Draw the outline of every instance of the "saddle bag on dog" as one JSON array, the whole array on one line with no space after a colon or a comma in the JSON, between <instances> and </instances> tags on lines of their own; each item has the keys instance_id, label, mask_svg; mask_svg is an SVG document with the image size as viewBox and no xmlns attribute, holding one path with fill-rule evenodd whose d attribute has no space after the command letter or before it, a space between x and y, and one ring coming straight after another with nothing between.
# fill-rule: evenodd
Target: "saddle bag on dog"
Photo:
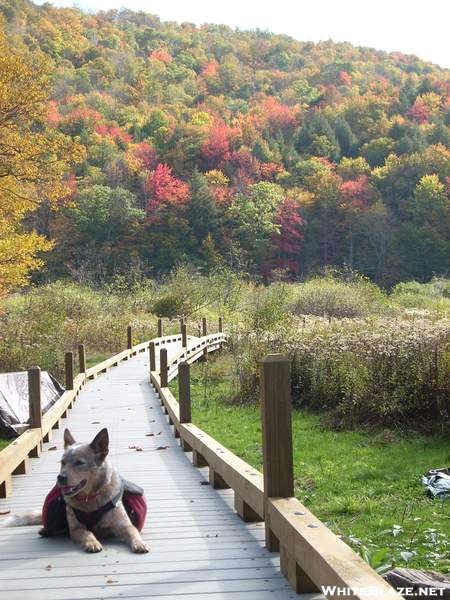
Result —
<instances>
[{"instance_id":1,"label":"saddle bag on dog","mask_svg":"<svg viewBox=\"0 0 450 600\"><path fill-rule=\"evenodd\" d=\"M93 530L104 514L113 509L121 500L132 524L141 532L145 522L147 511L147 505L143 489L135 484L126 480L121 478L122 483L120 491L116 496L101 507L91 512L82 511L77 509L73 509L77 519L86 526L88 530ZM59 486L55 485L47 495L45 499L42 511L42 522L43 526L39 533L43 537L66 533L69 531L66 512L66 504L63 495Z\"/></svg>"}]
</instances>

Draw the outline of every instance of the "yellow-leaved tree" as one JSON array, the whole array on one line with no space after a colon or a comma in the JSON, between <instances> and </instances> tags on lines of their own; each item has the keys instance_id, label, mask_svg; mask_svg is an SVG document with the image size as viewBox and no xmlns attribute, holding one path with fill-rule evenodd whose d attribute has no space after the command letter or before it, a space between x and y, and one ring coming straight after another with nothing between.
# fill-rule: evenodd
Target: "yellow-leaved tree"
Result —
<instances>
[{"instance_id":1,"label":"yellow-leaved tree","mask_svg":"<svg viewBox=\"0 0 450 600\"><path fill-rule=\"evenodd\" d=\"M41 235L24 227L23 220L31 212L37 210L43 201L55 207L66 198L70 192L67 176L71 166L81 159L81 147L58 131L48 126L46 121L48 100L50 93L50 63L43 56L17 50L9 44L5 34L4 23L0 18L0 297L5 295L14 287L25 284L30 271L42 266L41 252L50 250L53 243Z\"/></svg>"}]
</instances>

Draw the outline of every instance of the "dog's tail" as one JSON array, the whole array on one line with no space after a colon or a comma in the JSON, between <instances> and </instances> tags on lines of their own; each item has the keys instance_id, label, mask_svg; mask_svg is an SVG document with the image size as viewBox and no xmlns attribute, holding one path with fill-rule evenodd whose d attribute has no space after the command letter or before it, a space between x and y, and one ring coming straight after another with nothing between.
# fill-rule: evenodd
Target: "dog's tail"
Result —
<instances>
[{"instance_id":1,"label":"dog's tail","mask_svg":"<svg viewBox=\"0 0 450 600\"><path fill-rule=\"evenodd\" d=\"M0 527L16 527L30 525L38 525L42 524L42 515L41 511L35 510L37 511L30 511L26 513L15 515L10 515L4 518L0 519Z\"/></svg>"}]
</instances>

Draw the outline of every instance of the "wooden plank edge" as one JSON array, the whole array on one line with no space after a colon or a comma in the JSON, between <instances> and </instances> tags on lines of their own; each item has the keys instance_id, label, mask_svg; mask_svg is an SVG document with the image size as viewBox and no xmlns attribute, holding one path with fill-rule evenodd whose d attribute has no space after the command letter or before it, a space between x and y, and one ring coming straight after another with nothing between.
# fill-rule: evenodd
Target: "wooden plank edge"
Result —
<instances>
[{"instance_id":1,"label":"wooden plank edge","mask_svg":"<svg viewBox=\"0 0 450 600\"><path fill-rule=\"evenodd\" d=\"M78 390L75 389L71 390L66 390L56 403L50 407L50 408L42 417L42 435L44 436L48 433L67 410L76 398Z\"/></svg>"},{"instance_id":2,"label":"wooden plank edge","mask_svg":"<svg viewBox=\"0 0 450 600\"><path fill-rule=\"evenodd\" d=\"M0 482L6 481L22 462L26 459L28 455L36 446L40 444L42 437L42 433L40 428L36 428L32 429L28 429L2 450L0 452Z\"/></svg>"},{"instance_id":3,"label":"wooden plank edge","mask_svg":"<svg viewBox=\"0 0 450 600\"><path fill-rule=\"evenodd\" d=\"M329 529L295 498L269 498L266 507L266 524L280 542L284 553L293 558L300 569L320 590L322 586L337 587L325 596L335 598L337 588L351 589L353 597L366 600L374 596L373 590L377 590L377 595L384 595L400 600L401 596L355 552Z\"/></svg>"}]
</instances>

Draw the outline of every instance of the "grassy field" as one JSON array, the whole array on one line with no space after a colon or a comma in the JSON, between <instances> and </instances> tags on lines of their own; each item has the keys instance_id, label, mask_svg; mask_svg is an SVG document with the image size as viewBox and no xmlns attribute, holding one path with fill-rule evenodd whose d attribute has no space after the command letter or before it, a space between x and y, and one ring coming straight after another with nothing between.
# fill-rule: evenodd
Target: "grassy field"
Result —
<instances>
[{"instance_id":1,"label":"grassy field","mask_svg":"<svg viewBox=\"0 0 450 600\"><path fill-rule=\"evenodd\" d=\"M335 431L323 426L321 415L293 409L294 472L296 496L337 534L341 536L375 568L384 571L394 565L450 572L450 503L427 498L420 476L430 469L450 465L450 448L445 438L402 433L386 429L371 431ZM193 405L193 422L256 468L262 469L261 426L258 406L233 404L229 399L235 397L237 389L232 373L233 363L227 354L216 360L193 366L191 374ZM171 386L176 394L176 381Z\"/></svg>"}]
</instances>

